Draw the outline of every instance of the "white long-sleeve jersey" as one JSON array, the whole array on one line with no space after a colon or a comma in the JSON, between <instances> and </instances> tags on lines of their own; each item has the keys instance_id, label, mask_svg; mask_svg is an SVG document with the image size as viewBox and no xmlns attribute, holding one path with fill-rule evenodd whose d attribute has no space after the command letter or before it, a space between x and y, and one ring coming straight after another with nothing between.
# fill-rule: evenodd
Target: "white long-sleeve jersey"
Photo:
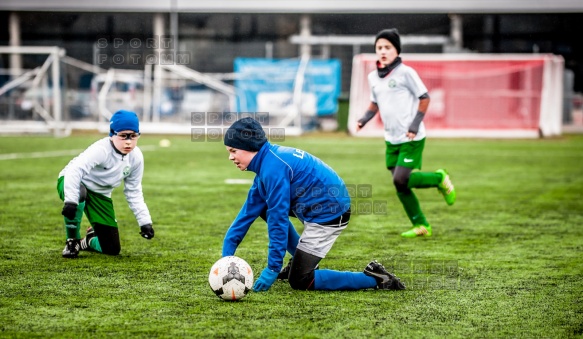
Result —
<instances>
[{"instance_id":1,"label":"white long-sleeve jersey","mask_svg":"<svg viewBox=\"0 0 583 339\"><path fill-rule=\"evenodd\" d=\"M393 144L400 144L409 141L407 134L409 127L416 115L419 107L419 97L428 92L426 87L415 70L404 64L400 64L384 78L379 77L376 69L368 75L368 80L371 91L370 100L378 105L382 122L383 121L385 132L385 140ZM417 133L414 140L420 140L426 137L426 130L423 122L421 122Z\"/></svg>"},{"instance_id":2,"label":"white long-sleeve jersey","mask_svg":"<svg viewBox=\"0 0 583 339\"><path fill-rule=\"evenodd\" d=\"M81 182L91 191L102 194L111 198L112 191L124 181L124 192L126 199L140 226L153 223L147 206L144 200L141 183L144 169L144 159L141 150L136 146L133 151L126 155L122 155L115 150L109 138L109 136L95 142L79 155L71 160L60 173L59 177L64 176L64 202L79 203L79 189Z\"/></svg>"}]
</instances>

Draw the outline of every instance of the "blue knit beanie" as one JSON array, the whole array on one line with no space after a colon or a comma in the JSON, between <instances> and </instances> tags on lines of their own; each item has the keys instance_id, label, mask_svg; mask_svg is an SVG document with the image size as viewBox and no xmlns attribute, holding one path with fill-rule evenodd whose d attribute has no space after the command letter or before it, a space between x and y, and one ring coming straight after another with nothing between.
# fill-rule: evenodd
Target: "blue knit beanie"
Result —
<instances>
[{"instance_id":1,"label":"blue knit beanie","mask_svg":"<svg viewBox=\"0 0 583 339\"><path fill-rule=\"evenodd\" d=\"M130 130L134 132L139 133L139 120L137 116L134 112L125 110L120 110L113 114L110 120L110 131L109 136L113 136L117 132L126 130Z\"/></svg>"},{"instance_id":2,"label":"blue knit beanie","mask_svg":"<svg viewBox=\"0 0 583 339\"><path fill-rule=\"evenodd\" d=\"M259 122L249 117L247 117L239 120L232 124L226 132L224 136L224 145L238 149L254 152L258 152L267 141L266 135Z\"/></svg>"}]
</instances>

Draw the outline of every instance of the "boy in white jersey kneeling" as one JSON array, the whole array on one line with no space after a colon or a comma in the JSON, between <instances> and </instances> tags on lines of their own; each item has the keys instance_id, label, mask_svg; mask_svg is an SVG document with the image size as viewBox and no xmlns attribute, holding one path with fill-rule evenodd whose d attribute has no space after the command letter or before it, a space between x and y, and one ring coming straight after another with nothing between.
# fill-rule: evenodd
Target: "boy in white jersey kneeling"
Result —
<instances>
[{"instance_id":1,"label":"boy in white jersey kneeling","mask_svg":"<svg viewBox=\"0 0 583 339\"><path fill-rule=\"evenodd\" d=\"M144 169L144 159L141 151L137 146L139 135L139 119L133 111L120 110L113 115L110 121L110 135L90 145L86 150L70 161L60 173L57 183L57 189L60 199L64 201L63 213L67 240L62 255L67 258L76 258L81 250L90 250L111 255L118 255L121 249L117 222L111 196L112 190L124 182L124 193L130 208L134 214L140 227L140 234L148 240L154 237L151 217L143 196L141 183ZM80 229L84 212L91 225L87 230L86 236L81 240Z\"/></svg>"}]
</instances>

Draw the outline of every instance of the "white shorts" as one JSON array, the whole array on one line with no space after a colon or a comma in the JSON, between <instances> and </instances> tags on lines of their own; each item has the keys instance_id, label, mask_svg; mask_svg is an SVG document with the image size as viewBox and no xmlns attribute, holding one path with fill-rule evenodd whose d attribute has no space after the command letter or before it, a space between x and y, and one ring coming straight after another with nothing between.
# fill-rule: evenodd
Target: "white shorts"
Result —
<instances>
[{"instance_id":1,"label":"white shorts","mask_svg":"<svg viewBox=\"0 0 583 339\"><path fill-rule=\"evenodd\" d=\"M304 222L304 230L301 234L297 248L303 251L323 259L332 247L335 241L343 230L347 227L349 220L345 221L340 218L339 223L332 225L323 225L311 222Z\"/></svg>"}]
</instances>

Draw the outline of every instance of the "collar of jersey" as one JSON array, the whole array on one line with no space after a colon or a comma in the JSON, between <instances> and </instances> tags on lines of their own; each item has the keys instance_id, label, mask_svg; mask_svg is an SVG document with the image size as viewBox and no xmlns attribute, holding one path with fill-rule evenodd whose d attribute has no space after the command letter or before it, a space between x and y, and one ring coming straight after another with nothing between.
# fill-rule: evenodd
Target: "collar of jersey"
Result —
<instances>
[{"instance_id":1,"label":"collar of jersey","mask_svg":"<svg viewBox=\"0 0 583 339\"><path fill-rule=\"evenodd\" d=\"M377 69L378 75L381 79L382 78L386 77L389 73L399 65L403 62L402 61L400 57L396 57L394 61L385 67L384 68L378 67L381 65L380 64L377 60Z\"/></svg>"},{"instance_id":2,"label":"collar of jersey","mask_svg":"<svg viewBox=\"0 0 583 339\"><path fill-rule=\"evenodd\" d=\"M259 174L261 168L261 164L263 159L268 151L270 147L270 143L267 141L261 148L253 158L247 168L248 171L251 171L257 174Z\"/></svg>"},{"instance_id":3,"label":"collar of jersey","mask_svg":"<svg viewBox=\"0 0 583 339\"><path fill-rule=\"evenodd\" d=\"M121 152L115 147L114 143L110 140L109 139L110 143L110 144L114 150L117 154L121 155L122 161L124 158L127 154L125 154Z\"/></svg>"}]
</instances>

